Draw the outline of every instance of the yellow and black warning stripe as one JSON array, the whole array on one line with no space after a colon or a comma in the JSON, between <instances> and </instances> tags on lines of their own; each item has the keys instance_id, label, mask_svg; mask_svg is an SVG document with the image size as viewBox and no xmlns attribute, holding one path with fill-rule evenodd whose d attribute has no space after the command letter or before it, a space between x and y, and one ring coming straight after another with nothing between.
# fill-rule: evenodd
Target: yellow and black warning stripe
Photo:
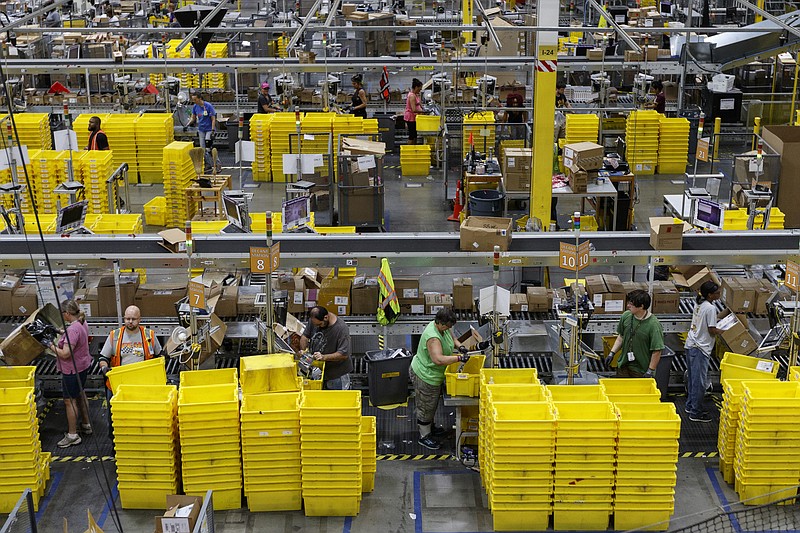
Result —
<instances>
[{"instance_id":1,"label":"yellow and black warning stripe","mask_svg":"<svg viewBox=\"0 0 800 533\"><path fill-rule=\"evenodd\" d=\"M715 452L682 452L680 455L681 458L712 458L718 456L718 452L714 451Z\"/></svg>"},{"instance_id":2,"label":"yellow and black warning stripe","mask_svg":"<svg viewBox=\"0 0 800 533\"><path fill-rule=\"evenodd\" d=\"M384 165L384 168L387 169L399 169L401 168L400 165Z\"/></svg>"},{"instance_id":3,"label":"yellow and black warning stripe","mask_svg":"<svg viewBox=\"0 0 800 533\"><path fill-rule=\"evenodd\" d=\"M385 454L383 455L377 455L377 460L394 461L412 460L429 461L441 461L455 459L451 454L420 454L416 455L408 454Z\"/></svg>"},{"instance_id":4,"label":"yellow and black warning stripe","mask_svg":"<svg viewBox=\"0 0 800 533\"><path fill-rule=\"evenodd\" d=\"M114 456L52 456L52 462L89 462L102 461L104 462L115 461Z\"/></svg>"}]
</instances>

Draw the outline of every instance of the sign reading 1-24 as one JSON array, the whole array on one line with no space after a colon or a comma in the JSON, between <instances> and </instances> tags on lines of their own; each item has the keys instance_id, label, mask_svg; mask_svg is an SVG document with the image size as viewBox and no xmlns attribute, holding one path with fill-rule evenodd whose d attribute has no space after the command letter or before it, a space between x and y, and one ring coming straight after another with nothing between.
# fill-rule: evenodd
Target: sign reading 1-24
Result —
<instances>
[{"instance_id":1,"label":"sign reading 1-24","mask_svg":"<svg viewBox=\"0 0 800 533\"><path fill-rule=\"evenodd\" d=\"M559 256L559 266L561 268L573 271L577 270L579 271L588 266L590 257L590 246L589 241L585 241L576 246L573 244L562 242L560 243Z\"/></svg>"}]
</instances>

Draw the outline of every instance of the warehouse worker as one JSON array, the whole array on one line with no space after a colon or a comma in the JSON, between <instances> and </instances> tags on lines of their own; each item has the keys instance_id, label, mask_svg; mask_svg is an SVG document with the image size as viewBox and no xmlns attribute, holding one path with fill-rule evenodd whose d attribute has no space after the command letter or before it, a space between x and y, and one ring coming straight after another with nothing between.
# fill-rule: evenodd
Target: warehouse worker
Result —
<instances>
[{"instance_id":1,"label":"warehouse worker","mask_svg":"<svg viewBox=\"0 0 800 533\"><path fill-rule=\"evenodd\" d=\"M562 82L558 82L556 85L556 102L555 104L557 109L572 108L565 94L566 84Z\"/></svg>"},{"instance_id":2,"label":"warehouse worker","mask_svg":"<svg viewBox=\"0 0 800 533\"><path fill-rule=\"evenodd\" d=\"M359 73L351 77L352 84L355 90L352 99L350 111L354 116L366 119L367 117L367 108L368 98L363 86L363 75Z\"/></svg>"},{"instance_id":3,"label":"warehouse worker","mask_svg":"<svg viewBox=\"0 0 800 533\"><path fill-rule=\"evenodd\" d=\"M416 115L425 113L424 112L419 99L423 83L415 77L412 81L412 90L407 94L406 104L403 117L406 123L408 134L408 140L410 145L417 145Z\"/></svg>"},{"instance_id":4,"label":"warehouse worker","mask_svg":"<svg viewBox=\"0 0 800 533\"><path fill-rule=\"evenodd\" d=\"M269 93L270 84L266 81L261 84L257 103L258 107L258 113L274 113L278 111L275 107L273 103L272 99Z\"/></svg>"},{"instance_id":5,"label":"warehouse worker","mask_svg":"<svg viewBox=\"0 0 800 533\"><path fill-rule=\"evenodd\" d=\"M87 435L92 434L92 428L88 415L88 404L84 388L89 369L92 363L92 358L89 351L88 330L84 314L74 300L64 300L60 306L63 319L66 325L66 331L59 340L57 344L51 344L50 349L57 355L57 367L62 375L62 390L64 398L68 424L68 431L64 438L57 443L58 447L65 448L82 443L82 439L78 432L77 424L79 412L82 420L80 431Z\"/></svg>"},{"instance_id":6,"label":"warehouse worker","mask_svg":"<svg viewBox=\"0 0 800 533\"><path fill-rule=\"evenodd\" d=\"M300 339L300 351L310 350L314 359L325 362L323 388L327 390L349 390L351 382L349 373L354 369L351 357L351 342L348 325L342 319L321 306L316 306L310 309L310 319Z\"/></svg>"},{"instance_id":7,"label":"warehouse worker","mask_svg":"<svg viewBox=\"0 0 800 533\"><path fill-rule=\"evenodd\" d=\"M717 310L713 303L720 298L720 286L713 281L707 281L700 286L700 293L697 297L697 304L694 310L691 324L687 337L685 348L688 370L686 411L691 421L697 422L708 423L712 421L711 417L702 408L702 403L707 387L707 375L710 359L715 343L715 336L722 332L717 327Z\"/></svg>"},{"instance_id":8,"label":"warehouse worker","mask_svg":"<svg viewBox=\"0 0 800 533\"><path fill-rule=\"evenodd\" d=\"M446 433L446 429L433 425L446 368L449 364L468 361L467 349L453 335L451 331L457 320L451 308L442 308L436 314L434 320L427 325L422 333L416 353L412 360L409 373L415 392L415 412L419 433L418 444L432 450L437 450L442 446L437 439ZM454 354L456 350L461 353Z\"/></svg>"},{"instance_id":9,"label":"warehouse worker","mask_svg":"<svg viewBox=\"0 0 800 533\"><path fill-rule=\"evenodd\" d=\"M212 164L218 164L217 160L211 164L211 157L210 152L213 147L213 136L216 129L216 112L214 106L210 103L205 101L199 93L193 93L194 105L192 109L192 117L188 126L197 126L198 130L199 146L206 150L206 166L209 170Z\"/></svg>"},{"instance_id":10,"label":"warehouse worker","mask_svg":"<svg viewBox=\"0 0 800 533\"><path fill-rule=\"evenodd\" d=\"M107 136L101 128L101 120L98 116L94 116L89 119L88 126L88 130L90 133L87 148L87 150L109 150L110 148Z\"/></svg>"},{"instance_id":11,"label":"warehouse worker","mask_svg":"<svg viewBox=\"0 0 800 533\"><path fill-rule=\"evenodd\" d=\"M101 350L99 365L103 375L111 368L152 359L152 357L159 355L162 349L158 339L153 331L140 325L141 311L137 306L129 306L124 312L124 324L122 328L111 330ZM109 438L113 436L113 428L109 417ZM107 395L110 400L111 392L109 388Z\"/></svg>"},{"instance_id":12,"label":"warehouse worker","mask_svg":"<svg viewBox=\"0 0 800 533\"><path fill-rule=\"evenodd\" d=\"M55 8L50 10L47 15L45 19L41 23L42 26L47 28L62 27L62 21L61 16L59 11L60 7ZM42 4L42 8L54 5L54 0L47 0Z\"/></svg>"},{"instance_id":13,"label":"warehouse worker","mask_svg":"<svg viewBox=\"0 0 800 533\"><path fill-rule=\"evenodd\" d=\"M651 92L655 94L655 98L653 102L647 102L644 107L648 109L653 109L662 114L665 114L666 97L664 91L663 81L656 80L651 83Z\"/></svg>"},{"instance_id":14,"label":"warehouse worker","mask_svg":"<svg viewBox=\"0 0 800 533\"><path fill-rule=\"evenodd\" d=\"M606 360L612 367L616 362L616 376L628 378L654 377L662 352L665 346L662 326L658 320L649 310L651 303L651 298L647 291L641 290L635 290L627 295L627 310L622 314L617 327L617 337Z\"/></svg>"}]
</instances>

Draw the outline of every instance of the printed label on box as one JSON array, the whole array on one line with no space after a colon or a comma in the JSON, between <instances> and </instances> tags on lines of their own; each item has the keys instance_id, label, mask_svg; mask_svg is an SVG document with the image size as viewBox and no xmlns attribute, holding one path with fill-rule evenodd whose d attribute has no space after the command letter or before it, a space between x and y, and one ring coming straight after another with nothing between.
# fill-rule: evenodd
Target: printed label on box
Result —
<instances>
[{"instance_id":1,"label":"printed label on box","mask_svg":"<svg viewBox=\"0 0 800 533\"><path fill-rule=\"evenodd\" d=\"M303 304L303 293L297 290L294 294L293 299L293 303L296 304Z\"/></svg>"},{"instance_id":2,"label":"printed label on box","mask_svg":"<svg viewBox=\"0 0 800 533\"><path fill-rule=\"evenodd\" d=\"M419 295L418 289L412 288L408 289L403 289L403 298L419 298L418 293Z\"/></svg>"},{"instance_id":3,"label":"printed label on box","mask_svg":"<svg viewBox=\"0 0 800 533\"><path fill-rule=\"evenodd\" d=\"M85 316L92 316L91 313L91 305L89 304L78 304L78 306L81 312L83 312Z\"/></svg>"},{"instance_id":4,"label":"printed label on box","mask_svg":"<svg viewBox=\"0 0 800 533\"><path fill-rule=\"evenodd\" d=\"M421 305L413 305L411 306L411 310L412 314L424 314L424 305L420 304Z\"/></svg>"},{"instance_id":5,"label":"printed label on box","mask_svg":"<svg viewBox=\"0 0 800 533\"><path fill-rule=\"evenodd\" d=\"M335 305L340 306L345 306L348 304L349 298L344 296L336 296L334 301Z\"/></svg>"},{"instance_id":6,"label":"printed label on box","mask_svg":"<svg viewBox=\"0 0 800 533\"><path fill-rule=\"evenodd\" d=\"M597 294L593 296L593 304L594 306L598 306L602 305L603 301L602 294Z\"/></svg>"},{"instance_id":7,"label":"printed label on box","mask_svg":"<svg viewBox=\"0 0 800 533\"><path fill-rule=\"evenodd\" d=\"M528 305L524 304L522 305L521 306L521 311L523 312L527 312L528 310Z\"/></svg>"},{"instance_id":8,"label":"printed label on box","mask_svg":"<svg viewBox=\"0 0 800 533\"><path fill-rule=\"evenodd\" d=\"M624 305L623 306L624 300L609 300L605 302L604 307L605 311L612 312L622 312Z\"/></svg>"},{"instance_id":9,"label":"printed label on box","mask_svg":"<svg viewBox=\"0 0 800 533\"><path fill-rule=\"evenodd\" d=\"M338 306L338 310L337 311L338 315L346 315L347 313L347 307L342 305L343 306Z\"/></svg>"}]
</instances>

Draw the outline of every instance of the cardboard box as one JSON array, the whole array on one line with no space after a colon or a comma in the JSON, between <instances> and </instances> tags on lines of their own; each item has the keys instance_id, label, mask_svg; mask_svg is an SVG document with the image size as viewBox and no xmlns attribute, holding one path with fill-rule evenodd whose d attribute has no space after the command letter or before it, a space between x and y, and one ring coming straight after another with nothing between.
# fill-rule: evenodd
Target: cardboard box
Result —
<instances>
[{"instance_id":1,"label":"cardboard box","mask_svg":"<svg viewBox=\"0 0 800 533\"><path fill-rule=\"evenodd\" d=\"M599 169L603 166L604 150L602 146L596 143L590 142L575 143L567 144L563 147L563 162L565 167L574 167L586 170L594 170Z\"/></svg>"},{"instance_id":2,"label":"cardboard box","mask_svg":"<svg viewBox=\"0 0 800 533\"><path fill-rule=\"evenodd\" d=\"M756 301L753 313L759 315L767 314L767 302L777 290L768 279L759 279L760 285L756 290Z\"/></svg>"},{"instance_id":3,"label":"cardboard box","mask_svg":"<svg viewBox=\"0 0 800 533\"><path fill-rule=\"evenodd\" d=\"M653 283L653 289L651 309L652 313L657 314L675 314L679 312L679 304L680 300L679 293L674 283L670 281L657 281Z\"/></svg>"},{"instance_id":4,"label":"cardboard box","mask_svg":"<svg viewBox=\"0 0 800 533\"><path fill-rule=\"evenodd\" d=\"M156 518L156 533L190 533L193 531L202 507L203 499L195 496L170 495L166 496L167 510L162 516ZM187 516L176 516L178 509L187 507L192 506Z\"/></svg>"},{"instance_id":5,"label":"cardboard box","mask_svg":"<svg viewBox=\"0 0 800 533\"><path fill-rule=\"evenodd\" d=\"M777 182L781 173L780 156L766 156L762 158L761 168L761 172L751 171L751 162L756 160L757 151L749 151L734 158L734 181L740 183L746 183L762 185L767 188L771 188L773 182ZM764 152L767 154L771 153L767 147Z\"/></svg>"},{"instance_id":6,"label":"cardboard box","mask_svg":"<svg viewBox=\"0 0 800 533\"><path fill-rule=\"evenodd\" d=\"M762 137L765 143L780 155L780 175L777 196L777 207L785 214L784 225L785 229L800 228L800 204L796 201L800 193L800 181L796 179L800 172L800 128L793 126L776 126L770 125L762 128Z\"/></svg>"},{"instance_id":7,"label":"cardboard box","mask_svg":"<svg viewBox=\"0 0 800 533\"><path fill-rule=\"evenodd\" d=\"M341 8L342 12L342 14L346 17L356 12L357 6L357 4L342 4Z\"/></svg>"},{"instance_id":8,"label":"cardboard box","mask_svg":"<svg viewBox=\"0 0 800 533\"><path fill-rule=\"evenodd\" d=\"M695 292L699 291L701 285L707 281L713 281L720 285L722 283L718 275L707 267L704 267L688 279L679 273L673 273L673 280L678 287L688 288Z\"/></svg>"},{"instance_id":9,"label":"cardboard box","mask_svg":"<svg viewBox=\"0 0 800 533\"><path fill-rule=\"evenodd\" d=\"M159 244L168 250L174 253L186 253L186 235L184 230L174 228L159 231L158 235L162 237L162 242Z\"/></svg>"},{"instance_id":10,"label":"cardboard box","mask_svg":"<svg viewBox=\"0 0 800 533\"><path fill-rule=\"evenodd\" d=\"M0 316L13 316L12 297L14 292L20 286L21 278L6 273L0 280Z\"/></svg>"},{"instance_id":11,"label":"cardboard box","mask_svg":"<svg viewBox=\"0 0 800 533\"><path fill-rule=\"evenodd\" d=\"M9 334L0 344L0 352L2 352L4 363L10 366L25 366L45 351L45 347L30 335L25 326L33 322L37 317L41 317L50 324L60 328L61 320L61 314L58 309L50 304L38 309L31 307L32 312L29 317ZM19 292L28 287L37 288L33 286L22 286L15 292ZM33 297L35 303L35 291Z\"/></svg>"},{"instance_id":12,"label":"cardboard box","mask_svg":"<svg viewBox=\"0 0 800 533\"><path fill-rule=\"evenodd\" d=\"M305 289L305 309L308 310L316 306L318 299L319 289Z\"/></svg>"},{"instance_id":13,"label":"cardboard box","mask_svg":"<svg viewBox=\"0 0 800 533\"><path fill-rule=\"evenodd\" d=\"M365 155L385 155L385 143L381 142L371 141L348 137L342 137L342 149L350 154Z\"/></svg>"},{"instance_id":14,"label":"cardboard box","mask_svg":"<svg viewBox=\"0 0 800 533\"><path fill-rule=\"evenodd\" d=\"M625 309L625 303L626 295L625 288L617 276L611 275L590 275L585 278L586 284L585 286L588 297L591 299L595 309L594 314L607 314L611 313L618 314L622 313Z\"/></svg>"},{"instance_id":15,"label":"cardboard box","mask_svg":"<svg viewBox=\"0 0 800 533\"><path fill-rule=\"evenodd\" d=\"M175 303L185 297L187 292L187 287L179 284L172 283L172 284L167 283L157 284L153 283L139 286L135 295L134 304L140 309L142 317L159 316L176 316L176 312Z\"/></svg>"},{"instance_id":16,"label":"cardboard box","mask_svg":"<svg viewBox=\"0 0 800 533\"><path fill-rule=\"evenodd\" d=\"M678 250L682 249L682 237L684 229L684 222L676 222L672 217L650 217L649 221L651 226L650 241L651 247L656 250Z\"/></svg>"},{"instance_id":17,"label":"cardboard box","mask_svg":"<svg viewBox=\"0 0 800 533\"><path fill-rule=\"evenodd\" d=\"M722 299L728 308L735 313L747 313L753 311L755 306L756 296L755 288L748 285L746 279L734 277L723 277L721 286L722 292Z\"/></svg>"},{"instance_id":18,"label":"cardboard box","mask_svg":"<svg viewBox=\"0 0 800 533\"><path fill-rule=\"evenodd\" d=\"M490 252L494 251L494 246L499 246L501 251L508 251L512 238L512 226L513 220L509 218L493 217L481 217L469 216L460 224L460 247L461 251Z\"/></svg>"},{"instance_id":19,"label":"cardboard box","mask_svg":"<svg viewBox=\"0 0 800 533\"><path fill-rule=\"evenodd\" d=\"M81 289L75 292L75 300L82 312L88 317L95 316L99 316L99 308L97 287Z\"/></svg>"},{"instance_id":20,"label":"cardboard box","mask_svg":"<svg viewBox=\"0 0 800 533\"><path fill-rule=\"evenodd\" d=\"M643 53L632 50L626 50L624 53L624 61L629 62L638 62L643 61Z\"/></svg>"},{"instance_id":21,"label":"cardboard box","mask_svg":"<svg viewBox=\"0 0 800 533\"><path fill-rule=\"evenodd\" d=\"M353 281L351 292L351 315L373 315L377 312L380 290L377 278L373 278L362 276L357 276Z\"/></svg>"},{"instance_id":22,"label":"cardboard box","mask_svg":"<svg viewBox=\"0 0 800 533\"><path fill-rule=\"evenodd\" d=\"M526 174L530 177L532 166L532 150L525 148L506 148L504 152L503 163L503 170L507 173L521 172Z\"/></svg>"},{"instance_id":23,"label":"cardboard box","mask_svg":"<svg viewBox=\"0 0 800 533\"><path fill-rule=\"evenodd\" d=\"M402 314L425 314L425 310L424 297L423 299L423 303L419 304L401 304L400 308Z\"/></svg>"},{"instance_id":24,"label":"cardboard box","mask_svg":"<svg viewBox=\"0 0 800 533\"><path fill-rule=\"evenodd\" d=\"M74 295L80 285L80 272L76 270L60 270L52 272L52 278L48 272L41 271L37 274L38 280L38 292L39 297L37 307L41 307L48 303L53 304L57 309L62 301L70 299L74 299ZM53 285L55 285L55 292L53 286Z\"/></svg>"},{"instance_id":25,"label":"cardboard box","mask_svg":"<svg viewBox=\"0 0 800 533\"><path fill-rule=\"evenodd\" d=\"M453 308L460 310L472 310L474 305L473 284L471 278L467 277L453 278Z\"/></svg>"},{"instance_id":26,"label":"cardboard box","mask_svg":"<svg viewBox=\"0 0 800 533\"><path fill-rule=\"evenodd\" d=\"M446 308L452 308L453 304L453 300L450 295L434 293L425 293L425 313L428 314L435 315L440 310Z\"/></svg>"},{"instance_id":27,"label":"cardboard box","mask_svg":"<svg viewBox=\"0 0 800 533\"><path fill-rule=\"evenodd\" d=\"M721 337L730 349L730 351L741 354L748 355L754 351L758 346L758 342L751 334L748 327L743 324L736 314L727 309L718 315L717 328L722 330Z\"/></svg>"},{"instance_id":28,"label":"cardboard box","mask_svg":"<svg viewBox=\"0 0 800 533\"><path fill-rule=\"evenodd\" d=\"M587 192L589 178L588 177L588 172L574 167L569 169L568 178L569 186L573 193L583 193Z\"/></svg>"},{"instance_id":29,"label":"cardboard box","mask_svg":"<svg viewBox=\"0 0 800 533\"><path fill-rule=\"evenodd\" d=\"M589 61L602 61L604 58L604 50L601 48L593 48L586 51L586 59Z\"/></svg>"},{"instance_id":30,"label":"cardboard box","mask_svg":"<svg viewBox=\"0 0 800 533\"><path fill-rule=\"evenodd\" d=\"M531 173L514 172L504 174L504 186L507 192L529 192L531 185Z\"/></svg>"},{"instance_id":31,"label":"cardboard box","mask_svg":"<svg viewBox=\"0 0 800 533\"><path fill-rule=\"evenodd\" d=\"M528 312L528 298L527 294L515 293L510 294L510 312Z\"/></svg>"},{"instance_id":32,"label":"cardboard box","mask_svg":"<svg viewBox=\"0 0 800 533\"><path fill-rule=\"evenodd\" d=\"M658 46L654 45L648 45L644 47L645 55L647 61L658 61Z\"/></svg>"},{"instance_id":33,"label":"cardboard box","mask_svg":"<svg viewBox=\"0 0 800 533\"><path fill-rule=\"evenodd\" d=\"M264 288L255 286L240 286L237 297L237 310L240 315L254 315L260 312L260 309L255 306L255 302L257 294L262 293Z\"/></svg>"},{"instance_id":34,"label":"cardboard box","mask_svg":"<svg viewBox=\"0 0 800 533\"><path fill-rule=\"evenodd\" d=\"M324 279L318 294L317 304L324 307L339 316L345 316L350 314L350 305L351 279Z\"/></svg>"},{"instance_id":35,"label":"cardboard box","mask_svg":"<svg viewBox=\"0 0 800 533\"><path fill-rule=\"evenodd\" d=\"M281 290L286 290L287 294L287 312L299 314L305 311L305 283L303 278L299 277L288 277L288 283L281 283Z\"/></svg>"},{"instance_id":36,"label":"cardboard box","mask_svg":"<svg viewBox=\"0 0 800 533\"><path fill-rule=\"evenodd\" d=\"M401 305L416 305L420 304L424 305L424 298L420 288L419 280L415 278L393 278L395 290Z\"/></svg>"},{"instance_id":37,"label":"cardboard box","mask_svg":"<svg viewBox=\"0 0 800 533\"><path fill-rule=\"evenodd\" d=\"M544 287L528 287L526 293L528 307L528 311L533 312L545 312L552 308L552 294L550 290Z\"/></svg>"},{"instance_id":38,"label":"cardboard box","mask_svg":"<svg viewBox=\"0 0 800 533\"><path fill-rule=\"evenodd\" d=\"M21 285L12 293L11 300L11 310L13 316L27 316L38 308L38 293L36 285ZM60 312L58 316L60 317Z\"/></svg>"},{"instance_id":39,"label":"cardboard box","mask_svg":"<svg viewBox=\"0 0 800 533\"><path fill-rule=\"evenodd\" d=\"M690 278L700 271L704 268L707 268L707 266L702 264L693 264L691 265L676 265L672 266L672 270L676 271L682 275L686 278Z\"/></svg>"},{"instance_id":40,"label":"cardboard box","mask_svg":"<svg viewBox=\"0 0 800 533\"><path fill-rule=\"evenodd\" d=\"M239 315L238 308L238 300L239 284L224 287L221 295L214 309L214 313L221 318L235 318Z\"/></svg>"},{"instance_id":41,"label":"cardboard box","mask_svg":"<svg viewBox=\"0 0 800 533\"><path fill-rule=\"evenodd\" d=\"M484 340L478 331L471 325L468 330L457 338L461 345L465 346L468 350L472 351L477 349L477 344Z\"/></svg>"},{"instance_id":42,"label":"cardboard box","mask_svg":"<svg viewBox=\"0 0 800 533\"><path fill-rule=\"evenodd\" d=\"M117 301L114 277L112 274L101 278L98 284L98 308L99 316L106 317L117 317ZM139 282L139 274L120 274L119 278L120 292L120 302L123 315L126 308L135 304L135 297ZM143 313L142 316L148 316Z\"/></svg>"}]
</instances>

